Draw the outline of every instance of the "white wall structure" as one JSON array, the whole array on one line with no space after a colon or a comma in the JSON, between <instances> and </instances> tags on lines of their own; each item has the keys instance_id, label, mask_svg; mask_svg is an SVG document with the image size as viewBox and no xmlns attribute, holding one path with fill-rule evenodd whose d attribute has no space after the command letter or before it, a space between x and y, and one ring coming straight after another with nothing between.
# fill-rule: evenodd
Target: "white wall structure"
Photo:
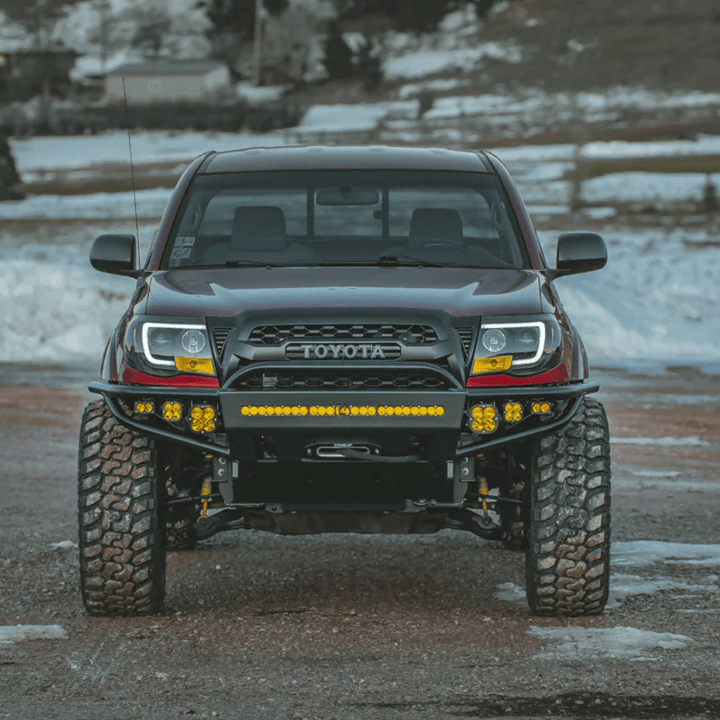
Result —
<instances>
[{"instance_id":1,"label":"white wall structure","mask_svg":"<svg viewBox=\"0 0 720 720\"><path fill-rule=\"evenodd\" d=\"M146 63L120 66L109 73L106 82L105 99L111 102L121 102L123 98L123 79L124 77L128 102L132 104L141 103L191 101L205 100L223 94L231 89L230 75L227 67L221 63L210 61L165 62L154 61Z\"/></svg>"}]
</instances>

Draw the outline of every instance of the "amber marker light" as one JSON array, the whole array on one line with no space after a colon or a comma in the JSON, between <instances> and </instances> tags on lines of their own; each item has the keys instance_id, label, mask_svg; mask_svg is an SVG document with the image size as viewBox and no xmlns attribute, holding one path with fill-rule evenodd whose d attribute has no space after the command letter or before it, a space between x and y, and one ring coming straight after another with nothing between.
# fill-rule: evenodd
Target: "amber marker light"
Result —
<instances>
[{"instance_id":1,"label":"amber marker light","mask_svg":"<svg viewBox=\"0 0 720 720\"><path fill-rule=\"evenodd\" d=\"M483 358L475 358L472 371L475 374L504 371L510 369L512 362L512 355L507 355L505 356L499 356Z\"/></svg>"},{"instance_id":2,"label":"amber marker light","mask_svg":"<svg viewBox=\"0 0 720 720\"><path fill-rule=\"evenodd\" d=\"M198 358L176 357L175 360L175 366L177 370L184 372L194 372L209 375L214 375L215 372L212 359L208 358Z\"/></svg>"},{"instance_id":3,"label":"amber marker light","mask_svg":"<svg viewBox=\"0 0 720 720\"><path fill-rule=\"evenodd\" d=\"M137 401L135 404L135 412L142 414L149 414L154 412L154 405L152 401L148 400L141 401Z\"/></svg>"}]
</instances>

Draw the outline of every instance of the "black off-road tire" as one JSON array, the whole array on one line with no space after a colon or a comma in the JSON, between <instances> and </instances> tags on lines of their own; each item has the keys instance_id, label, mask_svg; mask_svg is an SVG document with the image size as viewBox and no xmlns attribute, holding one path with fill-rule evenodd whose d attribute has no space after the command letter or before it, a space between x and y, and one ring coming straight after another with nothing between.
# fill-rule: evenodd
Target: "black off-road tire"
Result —
<instances>
[{"instance_id":1,"label":"black off-road tire","mask_svg":"<svg viewBox=\"0 0 720 720\"><path fill-rule=\"evenodd\" d=\"M116 420L102 399L87 405L82 421L79 446L79 540L81 587L84 604L90 614L99 616L145 615L160 612L165 594L165 536L156 447L153 439L139 434L125 427Z\"/></svg>"},{"instance_id":2,"label":"black off-road tire","mask_svg":"<svg viewBox=\"0 0 720 720\"><path fill-rule=\"evenodd\" d=\"M610 563L610 452L608 423L602 403L586 397L573 419L560 430L540 439L533 463L531 490L531 515L526 560L526 587L528 603L533 614L547 616L580 616L601 614L608 599Z\"/></svg>"}]
</instances>

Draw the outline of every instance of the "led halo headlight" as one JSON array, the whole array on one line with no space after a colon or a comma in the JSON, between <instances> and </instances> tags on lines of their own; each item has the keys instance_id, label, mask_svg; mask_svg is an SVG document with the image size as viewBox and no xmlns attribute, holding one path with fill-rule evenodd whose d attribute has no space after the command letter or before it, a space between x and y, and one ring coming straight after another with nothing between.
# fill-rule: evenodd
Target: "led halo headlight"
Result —
<instances>
[{"instance_id":1,"label":"led halo headlight","mask_svg":"<svg viewBox=\"0 0 720 720\"><path fill-rule=\"evenodd\" d=\"M170 367L175 367L174 357L187 353L194 356L200 357L200 353L208 344L206 340L206 330L204 325L177 324L153 322L144 322L141 330L143 352L147 361L154 365Z\"/></svg>"},{"instance_id":2,"label":"led halo headlight","mask_svg":"<svg viewBox=\"0 0 720 720\"><path fill-rule=\"evenodd\" d=\"M481 325L474 355L474 366L484 368L480 370L473 370L473 373L491 372L511 367L521 369L539 364L545 356L559 345L561 336L560 328L554 316L531 316L524 319L508 317L502 318L487 318ZM497 356L497 368L491 362Z\"/></svg>"},{"instance_id":3,"label":"led halo headlight","mask_svg":"<svg viewBox=\"0 0 720 720\"><path fill-rule=\"evenodd\" d=\"M132 321L127 328L125 346L129 363L141 369L163 371L160 373L187 372L209 375L215 374L212 352L207 329L200 319L190 318L180 318L170 323L166 318L159 317L155 318L145 316Z\"/></svg>"},{"instance_id":4,"label":"led halo headlight","mask_svg":"<svg viewBox=\"0 0 720 720\"><path fill-rule=\"evenodd\" d=\"M504 350L508 354L525 353L535 351L530 358L519 359L513 358L512 366L534 365L539 360L545 348L546 328L544 322L539 321L535 322L529 322L494 324L483 324L481 328L481 338L483 346L493 354ZM496 344L497 333L502 335L503 341L497 349L491 349L487 346ZM491 339L487 344L486 339L489 335Z\"/></svg>"}]
</instances>

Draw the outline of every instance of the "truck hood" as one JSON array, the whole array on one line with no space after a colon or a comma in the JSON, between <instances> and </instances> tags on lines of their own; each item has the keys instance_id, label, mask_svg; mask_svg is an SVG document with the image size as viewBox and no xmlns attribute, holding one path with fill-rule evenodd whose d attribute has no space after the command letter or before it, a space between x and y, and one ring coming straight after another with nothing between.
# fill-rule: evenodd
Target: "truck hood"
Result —
<instances>
[{"instance_id":1,"label":"truck hood","mask_svg":"<svg viewBox=\"0 0 720 720\"><path fill-rule=\"evenodd\" d=\"M455 317L548 313L548 305L541 293L541 275L531 270L452 268L378 267L257 268L181 269L155 272L149 282L145 312L154 315L209 317L234 317L242 313L315 310L346 308L356 310L384 308L419 311L440 311Z\"/></svg>"}]
</instances>

